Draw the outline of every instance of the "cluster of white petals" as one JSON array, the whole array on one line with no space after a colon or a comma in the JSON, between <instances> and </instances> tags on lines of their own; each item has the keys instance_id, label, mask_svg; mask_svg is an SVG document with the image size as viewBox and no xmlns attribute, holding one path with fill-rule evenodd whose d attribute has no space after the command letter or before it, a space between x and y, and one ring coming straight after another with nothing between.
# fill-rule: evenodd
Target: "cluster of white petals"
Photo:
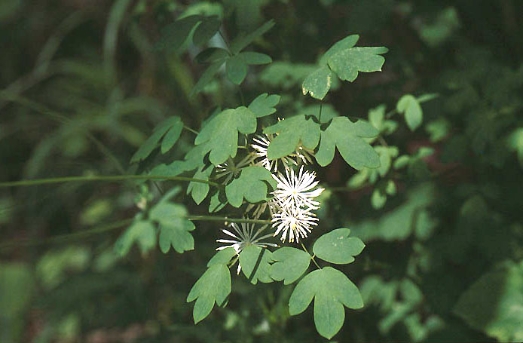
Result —
<instances>
[{"instance_id":1,"label":"cluster of white petals","mask_svg":"<svg viewBox=\"0 0 523 343\"><path fill-rule=\"evenodd\" d=\"M299 242L299 238L306 238L318 221L313 211L319 208L319 202L315 199L322 193L324 189L317 186L318 182L315 178L315 172L305 171L302 165L297 173L293 169L287 168L285 174L279 173L273 176L277 182L277 188L272 192L273 198L270 203L272 218L272 226L276 229L275 236L281 234L280 239L284 242L288 239L289 242Z\"/></svg>"}]
</instances>

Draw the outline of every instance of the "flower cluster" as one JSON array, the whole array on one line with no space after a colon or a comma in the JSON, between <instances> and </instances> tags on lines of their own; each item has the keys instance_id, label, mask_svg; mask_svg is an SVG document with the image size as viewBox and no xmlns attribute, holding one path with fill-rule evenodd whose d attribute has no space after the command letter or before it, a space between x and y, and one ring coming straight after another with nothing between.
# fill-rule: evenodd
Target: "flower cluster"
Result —
<instances>
[{"instance_id":1,"label":"flower cluster","mask_svg":"<svg viewBox=\"0 0 523 343\"><path fill-rule=\"evenodd\" d=\"M238 255L246 245L257 245L261 247L276 246L271 243L265 243L261 241L271 236L280 236L281 241L297 242L301 239L306 238L318 221L314 211L319 209L320 203L315 199L325 190L319 186L314 172L305 170L304 165L312 161L312 152L299 145L294 153L280 159L270 160L267 155L268 147L274 136L265 135L254 137L251 146L253 150L248 161L264 167L271 172L277 184L275 189L272 193L272 198L266 203L247 206L247 212L251 211L254 218L258 219L268 208L272 218L271 222L274 233L261 236L260 233L268 227L266 225L256 231L253 224L241 224L241 228L235 223L230 225L234 232L225 229L221 231L229 237L225 239L220 239L216 242L228 244L217 248L221 250L230 247L234 248ZM283 168L283 172L277 171Z\"/></svg>"}]
</instances>

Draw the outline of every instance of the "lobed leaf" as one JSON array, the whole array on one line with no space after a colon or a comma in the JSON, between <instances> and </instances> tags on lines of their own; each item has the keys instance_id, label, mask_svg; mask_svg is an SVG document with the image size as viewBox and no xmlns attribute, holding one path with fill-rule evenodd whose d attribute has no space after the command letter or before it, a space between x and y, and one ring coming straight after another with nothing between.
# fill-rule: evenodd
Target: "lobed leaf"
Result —
<instances>
[{"instance_id":1,"label":"lobed leaf","mask_svg":"<svg viewBox=\"0 0 523 343\"><path fill-rule=\"evenodd\" d=\"M146 159L157 146L160 141L163 137L161 148L162 153L164 153L171 149L180 136L183 127L183 123L179 117L175 116L166 119L156 126L152 134L140 147L132 157L130 162L135 163L140 161Z\"/></svg>"},{"instance_id":2,"label":"lobed leaf","mask_svg":"<svg viewBox=\"0 0 523 343\"><path fill-rule=\"evenodd\" d=\"M195 145L203 145L203 152L210 152L209 157L210 162L216 165L223 163L230 157L235 157L237 152L238 144L238 133L248 134L255 132L257 124L256 115L246 107L242 106L235 109L228 109L221 112L216 115L209 120L195 139Z\"/></svg>"},{"instance_id":3,"label":"lobed leaf","mask_svg":"<svg viewBox=\"0 0 523 343\"><path fill-rule=\"evenodd\" d=\"M268 188L267 184L271 185L272 189L276 187L276 182L273 178L271 172L260 166L249 166L242 169L239 177L235 179L225 187L225 193L230 204L235 207L239 207L243 204L243 199L250 203L255 203L263 201L267 199Z\"/></svg>"},{"instance_id":4,"label":"lobed leaf","mask_svg":"<svg viewBox=\"0 0 523 343\"><path fill-rule=\"evenodd\" d=\"M179 204L173 204L165 201L161 201L152 208L150 212L150 218L158 222L160 227L159 242L160 248L163 253L167 253L171 246L179 253L195 249L194 248L194 239L190 232L194 230L195 226L191 221L187 219L187 212L184 206Z\"/></svg>"},{"instance_id":5,"label":"lobed leaf","mask_svg":"<svg viewBox=\"0 0 523 343\"><path fill-rule=\"evenodd\" d=\"M191 289L186 302L191 302L196 300L193 311L193 318L195 323L199 322L209 315L213 308L215 303L219 306L223 306L226 302L227 298L231 291L231 276L228 267L224 264L212 264L197 281Z\"/></svg>"},{"instance_id":6,"label":"lobed leaf","mask_svg":"<svg viewBox=\"0 0 523 343\"><path fill-rule=\"evenodd\" d=\"M343 158L349 165L358 170L364 167L375 168L379 167L380 163L378 153L362 138L371 138L376 136L378 132L374 127L367 122L360 120L354 123L345 117L336 117L331 122L327 129L321 132L321 138L318 151L315 155L317 162L322 166L326 166L333 160L334 156L335 148L337 148Z\"/></svg>"},{"instance_id":7,"label":"lobed leaf","mask_svg":"<svg viewBox=\"0 0 523 343\"><path fill-rule=\"evenodd\" d=\"M268 93L263 93L257 97L249 104L248 109L252 111L258 118L266 116L276 112L275 106L280 102L281 96L274 94L268 95Z\"/></svg>"},{"instance_id":8,"label":"lobed leaf","mask_svg":"<svg viewBox=\"0 0 523 343\"><path fill-rule=\"evenodd\" d=\"M267 155L269 159L277 159L293 153L299 145L301 143L305 147L312 150L316 148L320 139L320 124L314 121L311 117L307 117L304 115L297 115L281 121L271 126L264 129L264 133L269 134L278 134L271 142L268 148Z\"/></svg>"},{"instance_id":9,"label":"lobed leaf","mask_svg":"<svg viewBox=\"0 0 523 343\"><path fill-rule=\"evenodd\" d=\"M191 181L187 188L187 194L191 194L192 197L196 204L199 204L206 198L209 191L209 184L201 182ZM209 167L201 166L196 172L193 177L195 179L205 180L209 180L209 177L212 172L213 168Z\"/></svg>"},{"instance_id":10,"label":"lobed leaf","mask_svg":"<svg viewBox=\"0 0 523 343\"><path fill-rule=\"evenodd\" d=\"M131 247L135 243L137 243L143 255L156 245L156 230L154 226L150 221L146 220L135 220L131 225L118 239L115 244L115 251L119 256L123 256L127 255Z\"/></svg>"},{"instance_id":11,"label":"lobed leaf","mask_svg":"<svg viewBox=\"0 0 523 343\"><path fill-rule=\"evenodd\" d=\"M310 265L311 257L309 254L302 250L290 247L283 247L278 249L272 253L272 258L275 262L271 265L270 274L271 278L277 281L284 281L284 286L292 283L299 279L306 271Z\"/></svg>"},{"instance_id":12,"label":"lobed leaf","mask_svg":"<svg viewBox=\"0 0 523 343\"><path fill-rule=\"evenodd\" d=\"M336 73L339 78L350 82L354 81L357 77L359 72L371 72L380 71L385 61L385 60L380 54L387 52L387 49L382 47L357 47L338 52L330 57L328 61L328 64L332 71Z\"/></svg>"},{"instance_id":13,"label":"lobed leaf","mask_svg":"<svg viewBox=\"0 0 523 343\"><path fill-rule=\"evenodd\" d=\"M331 86L331 82L333 75L332 71L326 66L322 66L310 74L306 77L302 84L302 89L303 95L307 95L308 92L313 98L321 100L325 97L329 90Z\"/></svg>"},{"instance_id":14,"label":"lobed leaf","mask_svg":"<svg viewBox=\"0 0 523 343\"><path fill-rule=\"evenodd\" d=\"M331 263L340 264L346 264L351 263L355 260L354 257L360 254L366 245L357 237L349 237L350 233L350 229L346 228L339 228L323 235L313 244L313 253L319 258Z\"/></svg>"},{"instance_id":15,"label":"lobed leaf","mask_svg":"<svg viewBox=\"0 0 523 343\"><path fill-rule=\"evenodd\" d=\"M295 315L304 312L314 298L314 319L316 328L319 334L328 339L332 338L341 328L343 324L345 316L343 306L353 309L358 309L363 307L363 301L360 293L357 287L341 272L330 267L326 267L307 274L297 285L290 297L289 302L289 311L290 315Z\"/></svg>"},{"instance_id":16,"label":"lobed leaf","mask_svg":"<svg viewBox=\"0 0 523 343\"><path fill-rule=\"evenodd\" d=\"M266 283L274 282L270 275L271 270L272 254L269 250L255 245L247 245L241 252L239 258L241 269L244 274L251 283L255 284L259 281Z\"/></svg>"}]
</instances>

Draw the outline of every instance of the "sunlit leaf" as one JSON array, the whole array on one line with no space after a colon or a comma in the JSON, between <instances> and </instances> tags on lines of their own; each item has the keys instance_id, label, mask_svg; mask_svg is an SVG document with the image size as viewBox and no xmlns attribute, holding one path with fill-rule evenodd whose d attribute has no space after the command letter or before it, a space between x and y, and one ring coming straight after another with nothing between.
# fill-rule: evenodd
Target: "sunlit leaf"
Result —
<instances>
[{"instance_id":1,"label":"sunlit leaf","mask_svg":"<svg viewBox=\"0 0 523 343\"><path fill-rule=\"evenodd\" d=\"M237 152L238 144L238 133L248 134L255 132L257 124L256 115L246 107L242 106L235 109L228 109L219 113L209 120L195 139L195 145L204 145L204 151L210 151L209 159L214 165L218 165L224 162L230 157L235 157Z\"/></svg>"},{"instance_id":2,"label":"sunlit leaf","mask_svg":"<svg viewBox=\"0 0 523 343\"><path fill-rule=\"evenodd\" d=\"M241 269L244 274L251 283L255 284L259 281L263 283L267 283L274 282L270 275L271 267L270 263L273 261L272 254L268 249L253 245L248 245L240 252L240 263Z\"/></svg>"},{"instance_id":3,"label":"sunlit leaf","mask_svg":"<svg viewBox=\"0 0 523 343\"><path fill-rule=\"evenodd\" d=\"M360 293L357 287L341 272L330 267L326 267L307 274L297 285L290 297L289 302L289 311L290 315L296 315L303 312L314 299L314 320L316 328L319 334L328 339L332 338L341 328L343 324L345 316L344 306L353 309L358 309L363 307L363 301Z\"/></svg>"},{"instance_id":4,"label":"sunlit leaf","mask_svg":"<svg viewBox=\"0 0 523 343\"><path fill-rule=\"evenodd\" d=\"M321 100L325 97L329 90L331 86L331 80L333 76L332 71L326 66L322 66L312 73L307 76L303 82L302 87L302 91L305 96L309 92L312 98Z\"/></svg>"},{"instance_id":5,"label":"sunlit leaf","mask_svg":"<svg viewBox=\"0 0 523 343\"><path fill-rule=\"evenodd\" d=\"M268 187L270 184L272 188L276 188L276 182L272 176L271 172L260 166L248 166L250 167L243 168L239 177L235 179L225 187L225 193L230 204L235 207L241 207L244 198L247 202L254 203L263 201L267 199Z\"/></svg>"},{"instance_id":6,"label":"sunlit leaf","mask_svg":"<svg viewBox=\"0 0 523 343\"><path fill-rule=\"evenodd\" d=\"M274 94L268 95L267 93L263 93L257 97L250 103L248 107L258 118L266 116L276 112L275 106L279 103L281 96Z\"/></svg>"},{"instance_id":7,"label":"sunlit leaf","mask_svg":"<svg viewBox=\"0 0 523 343\"><path fill-rule=\"evenodd\" d=\"M291 284L300 278L307 270L310 264L311 256L307 253L305 251L290 247L283 247L273 252L272 258L275 262L271 266L270 274L271 278L277 281L284 281L285 285Z\"/></svg>"},{"instance_id":8,"label":"sunlit leaf","mask_svg":"<svg viewBox=\"0 0 523 343\"><path fill-rule=\"evenodd\" d=\"M373 72L380 71L385 61L385 60L380 54L387 52L387 49L383 47L356 47L350 49L344 50L334 54L328 59L328 64L332 71L334 71L340 79L352 82L357 78L359 72Z\"/></svg>"},{"instance_id":9,"label":"sunlit leaf","mask_svg":"<svg viewBox=\"0 0 523 343\"><path fill-rule=\"evenodd\" d=\"M313 244L313 253L319 258L331 263L340 264L347 264L355 261L354 257L360 254L365 246L365 245L358 237L349 237L350 233L350 229L344 228L339 228L323 235Z\"/></svg>"},{"instance_id":10,"label":"sunlit leaf","mask_svg":"<svg viewBox=\"0 0 523 343\"><path fill-rule=\"evenodd\" d=\"M305 147L312 150L317 147L320 137L320 124L309 118L304 115L298 115L280 121L274 125L271 126L264 129L264 133L269 134L278 134L272 141L269 146L267 154L269 159L277 159L288 155L294 152L300 143Z\"/></svg>"},{"instance_id":11,"label":"sunlit leaf","mask_svg":"<svg viewBox=\"0 0 523 343\"><path fill-rule=\"evenodd\" d=\"M378 132L373 126L366 122L362 121L352 122L346 117L338 117L333 119L325 131L321 131L321 138L318 151L315 156L318 163L322 166L330 164L334 157L336 147L343 158L349 165L358 170L364 167L377 168L380 164L378 155L375 151L363 138L371 138L376 136Z\"/></svg>"},{"instance_id":12,"label":"sunlit leaf","mask_svg":"<svg viewBox=\"0 0 523 343\"><path fill-rule=\"evenodd\" d=\"M219 306L223 306L226 302L227 298L231 291L231 276L228 267L224 264L212 264L206 271L197 281L192 288L187 298L187 303L196 300L193 311L193 318L195 323L199 322L209 315L213 308L215 303Z\"/></svg>"}]
</instances>

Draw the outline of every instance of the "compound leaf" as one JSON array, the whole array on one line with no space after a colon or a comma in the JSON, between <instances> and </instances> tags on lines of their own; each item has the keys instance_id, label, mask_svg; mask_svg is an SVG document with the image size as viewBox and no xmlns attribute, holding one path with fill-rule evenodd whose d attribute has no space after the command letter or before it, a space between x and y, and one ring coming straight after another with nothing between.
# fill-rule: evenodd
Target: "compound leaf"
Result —
<instances>
[{"instance_id":1,"label":"compound leaf","mask_svg":"<svg viewBox=\"0 0 523 343\"><path fill-rule=\"evenodd\" d=\"M276 112L275 106L280 102L281 96L274 94L268 95L268 93L263 93L257 97L249 104L248 109L252 111L258 118L266 116Z\"/></svg>"},{"instance_id":2,"label":"compound leaf","mask_svg":"<svg viewBox=\"0 0 523 343\"><path fill-rule=\"evenodd\" d=\"M227 265L232 258L232 257L236 255L236 250L232 247L228 247L217 252L211 259L207 264L207 267L212 267L210 266L222 264L223 265Z\"/></svg>"},{"instance_id":3,"label":"compound leaf","mask_svg":"<svg viewBox=\"0 0 523 343\"><path fill-rule=\"evenodd\" d=\"M379 156L372 147L363 138L371 138L376 136L378 132L374 127L367 122L361 120L354 123L345 117L335 117L325 131L321 131L321 138L318 151L315 156L318 163L322 166L328 165L334 159L335 146L339 150L340 154L349 165L358 170L364 167L375 168L379 167L380 163Z\"/></svg>"},{"instance_id":4,"label":"compound leaf","mask_svg":"<svg viewBox=\"0 0 523 343\"><path fill-rule=\"evenodd\" d=\"M340 264L347 264L355 261L354 257L360 254L365 246L365 245L358 237L349 237L350 233L350 229L346 228L339 228L323 235L314 243L313 250L314 254L319 258L331 263Z\"/></svg>"},{"instance_id":5,"label":"compound leaf","mask_svg":"<svg viewBox=\"0 0 523 343\"><path fill-rule=\"evenodd\" d=\"M226 302L227 298L231 291L231 277L229 269L225 264L212 264L206 271L197 281L192 288L187 298L187 303L196 300L193 311L194 322L197 323L207 317L213 308L215 303L219 306L223 306Z\"/></svg>"},{"instance_id":6,"label":"compound leaf","mask_svg":"<svg viewBox=\"0 0 523 343\"><path fill-rule=\"evenodd\" d=\"M211 16L209 17L203 17L203 19L199 25L196 28L193 35L193 40L194 44L198 45L202 45L208 41L216 34L219 29L221 22L217 16Z\"/></svg>"},{"instance_id":7,"label":"compound leaf","mask_svg":"<svg viewBox=\"0 0 523 343\"><path fill-rule=\"evenodd\" d=\"M357 77L359 72L371 72L380 71L386 59L380 55L388 51L383 47L356 47L345 50L343 50L332 55L328 60L328 64L332 71L334 71L341 80L354 81Z\"/></svg>"},{"instance_id":8,"label":"compound leaf","mask_svg":"<svg viewBox=\"0 0 523 343\"><path fill-rule=\"evenodd\" d=\"M235 109L227 109L217 114L209 120L195 139L195 145L204 145L203 152L210 152L209 159L214 165L218 165L224 162L230 157L235 157L237 152L238 142L238 133L248 134L255 132L257 124L256 115L246 107L242 106Z\"/></svg>"},{"instance_id":9,"label":"compound leaf","mask_svg":"<svg viewBox=\"0 0 523 343\"><path fill-rule=\"evenodd\" d=\"M316 148L320 139L320 124L316 122L311 118L304 115L297 115L281 121L271 126L264 129L264 133L269 134L279 133L271 142L268 148L267 155L268 159L277 159L288 155L294 152L300 143L305 147L312 150Z\"/></svg>"},{"instance_id":10,"label":"compound leaf","mask_svg":"<svg viewBox=\"0 0 523 343\"><path fill-rule=\"evenodd\" d=\"M250 167L243 168L239 177L226 186L225 191L228 200L231 205L235 207L239 207L243 204L243 199L251 203L255 203L266 200L268 191L267 184L270 184L274 189L276 186L276 182L273 178L271 172L260 166L248 166Z\"/></svg>"},{"instance_id":11,"label":"compound leaf","mask_svg":"<svg viewBox=\"0 0 523 343\"><path fill-rule=\"evenodd\" d=\"M160 33L160 38L155 47L160 50L174 51L179 49L187 39L195 26L202 20L202 16L198 15L192 15L177 20L163 28Z\"/></svg>"},{"instance_id":12,"label":"compound leaf","mask_svg":"<svg viewBox=\"0 0 523 343\"><path fill-rule=\"evenodd\" d=\"M284 286L292 283L299 279L306 271L310 265L311 257L309 254L302 250L290 247L283 247L273 252L272 257L275 262L271 266L270 274L272 279L279 281L284 281Z\"/></svg>"},{"instance_id":13,"label":"compound leaf","mask_svg":"<svg viewBox=\"0 0 523 343\"><path fill-rule=\"evenodd\" d=\"M270 275L272 257L272 253L267 249L254 245L248 245L241 252L239 258L241 269L244 274L251 283L255 284L259 281L266 283L274 282Z\"/></svg>"},{"instance_id":14,"label":"compound leaf","mask_svg":"<svg viewBox=\"0 0 523 343\"><path fill-rule=\"evenodd\" d=\"M338 53L348 49L353 48L359 39L359 35L350 35L339 41L335 43L332 47L327 50L321 58L319 64L322 65L327 65L330 58L334 55Z\"/></svg>"},{"instance_id":15,"label":"compound leaf","mask_svg":"<svg viewBox=\"0 0 523 343\"><path fill-rule=\"evenodd\" d=\"M161 201L152 208L150 212L150 218L155 221L159 222L160 231L159 238L159 245L162 252L167 253L171 246L179 253L194 249L194 240L190 232L194 230L195 226L190 220L186 219L187 213L186 209L183 205L170 203L165 201Z\"/></svg>"},{"instance_id":16,"label":"compound leaf","mask_svg":"<svg viewBox=\"0 0 523 343\"><path fill-rule=\"evenodd\" d=\"M353 309L358 309L363 307L363 301L360 293L357 287L341 272L330 267L326 267L307 274L297 285L290 297L289 302L289 312L292 316L304 312L314 298L314 319L316 328L319 334L328 339L332 338L341 328L343 324L345 316L343 306Z\"/></svg>"}]
</instances>

